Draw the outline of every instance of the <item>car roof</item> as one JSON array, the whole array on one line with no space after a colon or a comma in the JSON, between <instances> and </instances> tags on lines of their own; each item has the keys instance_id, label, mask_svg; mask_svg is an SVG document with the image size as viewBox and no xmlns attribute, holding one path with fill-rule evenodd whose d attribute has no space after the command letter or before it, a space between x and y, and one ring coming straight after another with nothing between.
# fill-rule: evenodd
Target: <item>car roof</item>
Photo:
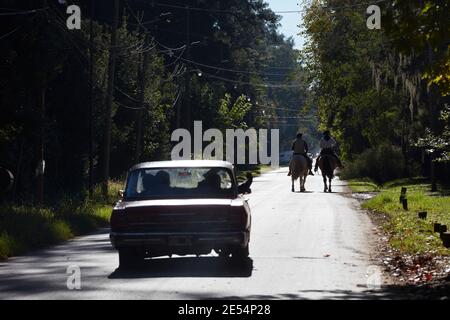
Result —
<instances>
[{"instance_id":1,"label":"car roof","mask_svg":"<svg viewBox=\"0 0 450 320\"><path fill-rule=\"evenodd\" d=\"M233 166L230 162L217 160L172 160L170 161L161 161L145 162L134 165L129 171L140 169L161 168L167 168L188 167L219 167L228 169L233 170Z\"/></svg>"}]
</instances>

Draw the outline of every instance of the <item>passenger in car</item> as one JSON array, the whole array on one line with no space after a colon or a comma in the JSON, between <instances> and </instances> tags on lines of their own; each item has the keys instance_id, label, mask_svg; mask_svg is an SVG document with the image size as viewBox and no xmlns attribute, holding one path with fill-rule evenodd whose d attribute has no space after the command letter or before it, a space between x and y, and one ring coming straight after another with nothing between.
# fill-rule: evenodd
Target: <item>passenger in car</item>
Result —
<instances>
[{"instance_id":1,"label":"passenger in car","mask_svg":"<svg viewBox=\"0 0 450 320\"><path fill-rule=\"evenodd\" d=\"M216 173L208 173L203 181L199 183L198 188L202 193L209 194L216 194L221 192L222 191L221 186L221 177Z\"/></svg>"},{"instance_id":2,"label":"passenger in car","mask_svg":"<svg viewBox=\"0 0 450 320\"><path fill-rule=\"evenodd\" d=\"M144 195L151 195L153 191L152 189L153 189L155 182L155 176L154 176L150 174L147 174L143 176L142 181L142 185L143 189L141 193Z\"/></svg>"},{"instance_id":3,"label":"passenger in car","mask_svg":"<svg viewBox=\"0 0 450 320\"><path fill-rule=\"evenodd\" d=\"M163 170L160 171L159 170L155 176L155 188L156 193L161 194L171 194L170 179L170 174Z\"/></svg>"}]
</instances>

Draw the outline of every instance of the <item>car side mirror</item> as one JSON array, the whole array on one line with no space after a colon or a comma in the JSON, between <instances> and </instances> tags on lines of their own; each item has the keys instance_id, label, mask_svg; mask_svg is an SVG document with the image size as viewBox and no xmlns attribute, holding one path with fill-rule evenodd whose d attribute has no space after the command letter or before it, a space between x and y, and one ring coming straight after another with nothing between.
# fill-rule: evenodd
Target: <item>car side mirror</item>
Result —
<instances>
[{"instance_id":1,"label":"car side mirror","mask_svg":"<svg viewBox=\"0 0 450 320\"><path fill-rule=\"evenodd\" d=\"M251 191L250 187L253 181L253 176L249 171L246 175L247 180L238 186L238 193L241 194L251 193Z\"/></svg>"}]
</instances>

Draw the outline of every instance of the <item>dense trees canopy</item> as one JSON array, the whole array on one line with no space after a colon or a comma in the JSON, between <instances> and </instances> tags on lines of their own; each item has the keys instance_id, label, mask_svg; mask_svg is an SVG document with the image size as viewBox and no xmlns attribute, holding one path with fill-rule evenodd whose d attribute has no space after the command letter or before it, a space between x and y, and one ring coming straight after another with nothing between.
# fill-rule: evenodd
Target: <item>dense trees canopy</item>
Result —
<instances>
[{"instance_id":1,"label":"dense trees canopy","mask_svg":"<svg viewBox=\"0 0 450 320\"><path fill-rule=\"evenodd\" d=\"M193 120L202 120L204 130L210 127L280 127L284 148L288 148L288 140L296 134L299 121L312 109L303 109L308 89L293 42L277 32L279 17L261 0L206 1L202 0L185 1L182 6L176 1L120 0L116 47L110 48L114 11L114 0L70 1L80 6L82 15L81 30L69 30L66 25L66 5L54 0L31 0L21 1L5 0L2 4L0 21L2 33L0 37L0 140L1 166L13 172L16 178L12 197L26 201L39 200L41 192L48 201L65 192L82 193L88 188L91 158L93 185L102 180L101 170L105 160L104 149L108 115L108 87L111 52L116 51L114 84L111 111L110 179L120 178L130 166L139 161L166 159L170 156L170 135L173 129L180 127L188 128ZM45 163L43 182L39 180L38 170L43 159ZM313 121L308 122L299 129L315 132Z\"/></svg>"},{"instance_id":2,"label":"dense trees canopy","mask_svg":"<svg viewBox=\"0 0 450 320\"><path fill-rule=\"evenodd\" d=\"M315 150L319 130L329 128L338 139L341 156L359 170L352 173L357 176L382 172L373 178L381 181L402 175L427 174L436 170L443 176L448 173L449 123L449 4L446 0L410 1L406 0L376 1L382 10L382 26L380 30L369 30L366 25L368 3L355 0L311 0L305 5L303 32L309 41L301 52L295 49L293 39L287 39L278 32L279 18L263 0L195 0L183 1L118 0L117 44L113 46L114 0L70 1L80 6L82 14L81 30L69 30L66 25L67 5L55 0L4 0L0 12L0 140L1 166L13 172L16 179L10 197L25 201L56 198L61 193L84 194L88 188L104 180L101 170L107 167L107 178L118 179L136 162L169 158L171 146L170 137L172 131L178 127L190 128L194 120L203 120L203 128L280 128L280 151L289 150L291 139L298 130L307 133L306 138ZM110 65L116 66L113 78ZM107 102L111 90L112 104Z\"/></svg>"},{"instance_id":3,"label":"dense trees canopy","mask_svg":"<svg viewBox=\"0 0 450 320\"><path fill-rule=\"evenodd\" d=\"M415 162L425 164L447 159L449 150L448 133L449 78L450 49L448 41L450 29L448 17L449 1L381 1L377 3L381 8L381 30L366 28L366 9L369 4L351 0L331 0L321 1L313 0L304 16L305 32L308 42L303 52L304 61L310 74L318 109L321 129L330 128L338 139L344 159L357 164L364 172L359 169L349 174L355 176L368 175L380 181L396 177L391 174L379 174L390 166L395 166L395 170L387 170L398 175L427 174L429 165L424 166L425 171L420 171ZM439 164L442 179L448 176L448 164Z\"/></svg>"}]
</instances>

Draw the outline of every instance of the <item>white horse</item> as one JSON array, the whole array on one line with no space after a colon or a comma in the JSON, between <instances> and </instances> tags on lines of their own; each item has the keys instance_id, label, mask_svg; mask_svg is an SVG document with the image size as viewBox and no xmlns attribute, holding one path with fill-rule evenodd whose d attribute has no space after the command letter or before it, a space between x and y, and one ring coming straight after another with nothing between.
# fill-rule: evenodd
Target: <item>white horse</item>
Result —
<instances>
[{"instance_id":1,"label":"white horse","mask_svg":"<svg viewBox=\"0 0 450 320\"><path fill-rule=\"evenodd\" d=\"M305 189L305 184L308 173L308 166L307 159L302 155L293 155L289 165L291 173L292 188L291 189L292 192L295 192L294 183L299 177L300 180L300 191L303 192L307 189Z\"/></svg>"}]
</instances>

